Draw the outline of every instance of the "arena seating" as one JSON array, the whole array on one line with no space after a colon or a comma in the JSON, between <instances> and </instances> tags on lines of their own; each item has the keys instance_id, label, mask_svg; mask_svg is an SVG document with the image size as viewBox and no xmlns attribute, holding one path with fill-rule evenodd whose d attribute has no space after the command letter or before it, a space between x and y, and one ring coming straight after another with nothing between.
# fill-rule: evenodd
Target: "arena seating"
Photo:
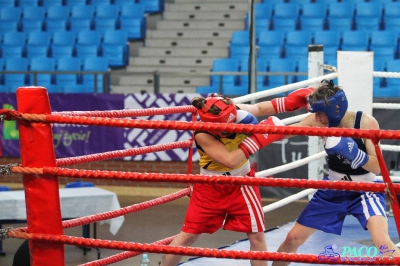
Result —
<instances>
[{"instance_id":1,"label":"arena seating","mask_svg":"<svg viewBox=\"0 0 400 266\"><path fill-rule=\"evenodd\" d=\"M400 66L399 53L400 2L388 0L367 1L361 0L344 1L304 0L281 0L265 1L257 5L257 10L262 7L266 10L273 10L269 23L276 24L275 12L284 13L280 11L286 7L290 14L285 20L286 25L297 25L294 31L292 27L275 30L273 26L269 28L256 29L257 34L258 60L273 59L278 58L283 61L297 59L297 66L296 71L302 72L307 70L307 66L302 58L306 58L307 49L309 44L324 44L324 54L325 62L336 65L336 52L340 50L373 51L376 64L376 71L387 71L388 62L395 62ZM397 97L395 92L386 88L395 86L397 79L388 84L386 79L374 78L374 97L386 97L393 96ZM292 78L289 82L303 80L306 76ZM284 35L282 43L279 37L274 37L274 34ZM304 38L308 39L300 44L300 39ZM282 80L275 86L284 85ZM297 15L295 6L300 6ZM288 38L292 34L299 37ZM292 40L298 41L297 46ZM291 18L291 22L286 21Z\"/></svg>"},{"instance_id":2,"label":"arena seating","mask_svg":"<svg viewBox=\"0 0 400 266\"><path fill-rule=\"evenodd\" d=\"M239 71L243 71L247 65L249 38L247 4L234 1L228 4L211 1L205 1L200 4L186 1L176 0L173 8L165 9L165 0L39 0L35 1L19 0L0 0L0 42L1 60L4 64L4 72L7 59L13 57L28 59L28 72L32 58L43 57L55 59L56 65L62 57L79 57L82 63L85 57L99 57L107 60L109 68L117 68L126 67L127 71L161 71L165 69L172 71L206 71L212 68L212 61L223 57L239 59ZM266 0L255 3L256 41L258 46L257 61L262 61L274 58L293 59L300 62L309 44L324 44L325 62L336 62L335 55L337 50L361 50L374 51L375 60L381 62L385 71L389 61L399 61L400 2L388 0L351 0L347 1L331 0ZM96 37L91 41L97 42L94 46L82 45L76 36L81 32L99 32L100 38ZM157 30L149 29L147 23L148 15L163 12L164 23L156 23ZM28 37L33 32L42 32L41 36L50 35L50 43L33 43ZM309 42L292 44L289 37L293 31L300 36L311 35ZM142 43L143 49L139 49L139 55L131 56L128 41ZM3 74L0 83L0 88L8 88L16 85ZM380 88L388 85L385 79L373 83ZM10 35L19 40L16 44L9 44ZM30 76L26 77L24 84L31 84ZM59 38L62 34L69 35L62 42ZM241 28L237 29L237 20L241 20ZM193 59L193 54L200 54L201 58ZM186 84L195 84L189 77ZM242 86L235 78L235 87ZM297 64L296 70L305 69ZM283 37L270 37L277 33ZM201 87L212 86L206 82ZM176 83L171 88L178 90ZM160 59L154 57L163 53ZM127 84L120 91L125 92ZM219 21L215 25L210 21ZM240 44L237 39L246 42ZM137 92L143 88L138 86ZM301 78L293 77L295 81ZM220 51L225 47L227 51Z\"/></svg>"},{"instance_id":3,"label":"arena seating","mask_svg":"<svg viewBox=\"0 0 400 266\"><path fill-rule=\"evenodd\" d=\"M26 71L32 69L31 62L37 58L44 58L48 61L54 61L56 72L64 68L56 66L60 58L67 57L77 57L83 63L85 58L95 56L102 57L109 64L106 69L110 67L127 67L129 54L128 40L138 40L145 41L146 13L152 13L161 12L164 8L164 0L150 1L145 0L139 1L105 0L34 0L0 0L0 41L1 61L5 63L1 65L1 71L8 70L7 59L14 57L28 59ZM12 78L5 78L6 75L2 74L0 87L6 91L11 87L16 87L17 74ZM19 85L33 84L27 75ZM63 92L62 88L66 88L67 85L63 83L60 89L51 88L51 91ZM59 77L51 79L57 87L57 81L68 80ZM138 21L136 29L133 17ZM77 82L73 82L70 87L74 86ZM84 63L78 70L82 70ZM86 87L91 85L85 82ZM100 86L100 91L104 90Z\"/></svg>"}]
</instances>

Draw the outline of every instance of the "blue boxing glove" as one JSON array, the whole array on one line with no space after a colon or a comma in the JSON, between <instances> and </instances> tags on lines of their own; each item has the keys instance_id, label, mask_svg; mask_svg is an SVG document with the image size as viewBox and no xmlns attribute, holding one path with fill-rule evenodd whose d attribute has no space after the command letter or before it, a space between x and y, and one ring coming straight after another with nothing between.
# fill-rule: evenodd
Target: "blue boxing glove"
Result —
<instances>
[{"instance_id":1,"label":"blue boxing glove","mask_svg":"<svg viewBox=\"0 0 400 266\"><path fill-rule=\"evenodd\" d=\"M242 124L250 124L257 125L258 123L258 121L256 117L250 113L246 111L242 110L237 110L237 115L235 123Z\"/></svg>"},{"instance_id":2,"label":"blue boxing glove","mask_svg":"<svg viewBox=\"0 0 400 266\"><path fill-rule=\"evenodd\" d=\"M351 168L355 169L364 166L368 162L369 158L368 154L363 151L359 149L357 144L352 138L342 137L327 137L325 145L325 150L328 155L340 155L342 156L351 162Z\"/></svg>"}]
</instances>

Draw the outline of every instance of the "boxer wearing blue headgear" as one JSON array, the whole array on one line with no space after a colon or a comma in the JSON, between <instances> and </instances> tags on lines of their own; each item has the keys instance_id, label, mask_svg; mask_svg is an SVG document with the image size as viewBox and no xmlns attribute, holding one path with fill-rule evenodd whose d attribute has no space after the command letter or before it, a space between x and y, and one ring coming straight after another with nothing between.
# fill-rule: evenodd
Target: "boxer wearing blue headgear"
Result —
<instances>
[{"instance_id":1,"label":"boxer wearing blue headgear","mask_svg":"<svg viewBox=\"0 0 400 266\"><path fill-rule=\"evenodd\" d=\"M327 116L329 123L329 127L337 127L340 123L346 112L348 107L348 102L344 91L334 85L332 81L328 81L324 80L321 82L325 84L320 86L328 86L329 92L330 90L333 94L336 90L335 94L327 98L326 97L320 98L318 94L311 95L308 99L308 110L313 113L322 112Z\"/></svg>"},{"instance_id":2,"label":"boxer wearing blue headgear","mask_svg":"<svg viewBox=\"0 0 400 266\"><path fill-rule=\"evenodd\" d=\"M344 221L350 215L354 216L359 222L361 228L369 232L376 248L380 248L383 242L393 256L400 256L400 250L389 237L388 230L388 224L385 211L385 199L383 193L359 191L347 191L323 189L319 189L313 196L298 218L285 239L278 248L276 252L289 253L296 253L298 249L312 234L318 230L329 233L340 235ZM329 173L323 180L354 182L379 182L376 175L380 172L380 168L375 144L369 138L345 137L325 137L324 148L328 156L327 160ZM348 103L344 92L339 86L335 86L332 81L324 80L317 88L308 95L307 105L308 109L312 113L304 117L301 121L289 126L314 127L338 127L345 129L379 130L379 123L374 117L361 111L348 110ZM241 109L250 110L257 110L256 115L267 115L271 105L275 108L274 102L281 103L281 98L250 105L240 106ZM280 261L274 261L271 266L287 266L290 262ZM296 96L295 101L301 103L302 98ZM287 107L287 98L282 106ZM284 111L291 111L287 108L280 108ZM261 155L260 158L268 158Z\"/></svg>"}]
</instances>

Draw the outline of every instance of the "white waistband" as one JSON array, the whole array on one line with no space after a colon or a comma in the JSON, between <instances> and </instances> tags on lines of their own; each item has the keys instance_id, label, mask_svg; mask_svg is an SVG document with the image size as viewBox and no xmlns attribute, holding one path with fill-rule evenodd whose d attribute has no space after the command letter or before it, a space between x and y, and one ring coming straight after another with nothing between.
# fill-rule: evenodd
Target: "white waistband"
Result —
<instances>
[{"instance_id":1,"label":"white waistband","mask_svg":"<svg viewBox=\"0 0 400 266\"><path fill-rule=\"evenodd\" d=\"M372 182L377 180L377 179L376 175L370 172L362 175L348 175L336 172L337 171L329 170L329 179L333 181L341 181L339 180L346 181L366 182Z\"/></svg>"},{"instance_id":2,"label":"white waistband","mask_svg":"<svg viewBox=\"0 0 400 266\"><path fill-rule=\"evenodd\" d=\"M228 172L224 171L213 171L202 168L200 168L200 173L206 175L224 175L241 176L245 176L250 170L250 162L248 161L245 163L240 167L236 169L233 169Z\"/></svg>"}]
</instances>

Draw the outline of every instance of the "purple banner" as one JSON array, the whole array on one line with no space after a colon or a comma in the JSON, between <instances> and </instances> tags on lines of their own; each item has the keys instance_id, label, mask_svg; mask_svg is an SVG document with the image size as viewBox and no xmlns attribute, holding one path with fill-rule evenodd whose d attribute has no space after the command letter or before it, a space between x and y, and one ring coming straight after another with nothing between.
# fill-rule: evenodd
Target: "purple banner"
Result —
<instances>
[{"instance_id":1,"label":"purple banner","mask_svg":"<svg viewBox=\"0 0 400 266\"><path fill-rule=\"evenodd\" d=\"M130 129L114 127L106 127L63 124L53 124L53 135L55 152L57 158L71 157L124 149L136 148L164 143L168 143L191 139L192 131L164 130ZM137 109L171 107L175 106L190 105L191 99L199 94L196 94L96 94L49 94L52 112L73 111L80 111ZM3 156L20 157L19 142L19 133L16 121L3 121L0 126L2 134L2 148ZM150 161L162 160L167 161L186 161L188 154L188 149L175 149L162 152L141 155L133 157L127 157L123 160ZM139 117L136 119L155 120L168 120L191 121L191 113L180 113L182 114L159 115L148 117ZM0 103L3 109L16 109L16 95L9 93L1 95ZM194 160L197 160L197 154L194 153Z\"/></svg>"}]
</instances>

